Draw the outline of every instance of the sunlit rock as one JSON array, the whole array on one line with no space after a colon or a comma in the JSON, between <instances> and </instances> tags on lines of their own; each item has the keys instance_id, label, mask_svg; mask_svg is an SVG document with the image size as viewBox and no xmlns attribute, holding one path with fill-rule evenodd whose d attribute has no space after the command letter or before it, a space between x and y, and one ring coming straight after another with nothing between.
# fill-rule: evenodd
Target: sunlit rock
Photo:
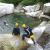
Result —
<instances>
[{"instance_id":1,"label":"sunlit rock","mask_svg":"<svg viewBox=\"0 0 50 50\"><path fill-rule=\"evenodd\" d=\"M43 12L46 13L50 13L50 3L45 3L43 8Z\"/></svg>"},{"instance_id":2,"label":"sunlit rock","mask_svg":"<svg viewBox=\"0 0 50 50\"><path fill-rule=\"evenodd\" d=\"M34 28L33 28L32 32L34 33L36 40L37 41L43 33L45 31L47 23L46 21L43 21L40 25Z\"/></svg>"},{"instance_id":3,"label":"sunlit rock","mask_svg":"<svg viewBox=\"0 0 50 50\"><path fill-rule=\"evenodd\" d=\"M0 16L2 16L6 14L10 14L14 12L14 5L13 4L1 3L0 4Z\"/></svg>"},{"instance_id":4,"label":"sunlit rock","mask_svg":"<svg viewBox=\"0 0 50 50\"><path fill-rule=\"evenodd\" d=\"M30 45L32 45L33 44L34 46L34 41L33 43L32 39L28 38L25 37L25 41Z\"/></svg>"},{"instance_id":5,"label":"sunlit rock","mask_svg":"<svg viewBox=\"0 0 50 50\"><path fill-rule=\"evenodd\" d=\"M40 8L40 4L35 4L37 5L31 5L23 7L26 12L34 12L39 10Z\"/></svg>"},{"instance_id":6,"label":"sunlit rock","mask_svg":"<svg viewBox=\"0 0 50 50\"><path fill-rule=\"evenodd\" d=\"M35 17L39 18L39 17L42 12L41 10L39 11L27 13L28 12L24 13L29 16Z\"/></svg>"}]
</instances>

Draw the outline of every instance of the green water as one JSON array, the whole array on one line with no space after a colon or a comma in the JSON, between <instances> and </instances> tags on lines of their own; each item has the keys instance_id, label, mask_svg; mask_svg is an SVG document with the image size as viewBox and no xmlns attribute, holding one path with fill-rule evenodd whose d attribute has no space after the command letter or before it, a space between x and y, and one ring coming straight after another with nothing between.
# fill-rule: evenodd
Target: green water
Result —
<instances>
[{"instance_id":1,"label":"green water","mask_svg":"<svg viewBox=\"0 0 50 50\"><path fill-rule=\"evenodd\" d=\"M14 27L15 27L15 23L18 22L20 26L24 23L28 25L32 28L36 26L41 22L40 19L35 19L31 17L27 18L26 15L17 13L15 14L6 15L0 18L0 33L11 33ZM8 26L4 25L4 22L5 20L8 25L6 25Z\"/></svg>"},{"instance_id":2,"label":"green water","mask_svg":"<svg viewBox=\"0 0 50 50\"><path fill-rule=\"evenodd\" d=\"M14 18L13 18L15 20L15 22L18 22L21 26L24 23L30 26L30 27L34 27L37 26L41 22L40 19L37 18L35 19L35 18L29 17L30 18L26 17L26 15L23 15L23 14L14 14ZM13 22L14 22L14 21Z\"/></svg>"}]
</instances>

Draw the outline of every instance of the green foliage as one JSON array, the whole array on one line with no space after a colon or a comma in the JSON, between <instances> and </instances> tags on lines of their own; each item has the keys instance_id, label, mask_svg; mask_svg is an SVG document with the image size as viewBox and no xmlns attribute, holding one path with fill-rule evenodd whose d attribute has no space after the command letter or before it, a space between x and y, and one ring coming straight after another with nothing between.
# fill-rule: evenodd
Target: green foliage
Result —
<instances>
[{"instance_id":1,"label":"green foliage","mask_svg":"<svg viewBox=\"0 0 50 50\"><path fill-rule=\"evenodd\" d=\"M21 3L21 4L26 5L30 5L38 3L45 3L50 2L50 0L23 0Z\"/></svg>"},{"instance_id":2,"label":"green foliage","mask_svg":"<svg viewBox=\"0 0 50 50\"><path fill-rule=\"evenodd\" d=\"M23 0L21 3L21 4L26 5L31 5L36 3L36 0Z\"/></svg>"},{"instance_id":3,"label":"green foliage","mask_svg":"<svg viewBox=\"0 0 50 50\"><path fill-rule=\"evenodd\" d=\"M22 0L0 0L0 2L9 3L13 3L14 5L18 5Z\"/></svg>"},{"instance_id":4,"label":"green foliage","mask_svg":"<svg viewBox=\"0 0 50 50\"><path fill-rule=\"evenodd\" d=\"M31 5L41 2L39 3L43 3L50 2L50 0L0 0L0 2L9 3L13 3L14 5L18 5L20 3L24 5Z\"/></svg>"}]
</instances>

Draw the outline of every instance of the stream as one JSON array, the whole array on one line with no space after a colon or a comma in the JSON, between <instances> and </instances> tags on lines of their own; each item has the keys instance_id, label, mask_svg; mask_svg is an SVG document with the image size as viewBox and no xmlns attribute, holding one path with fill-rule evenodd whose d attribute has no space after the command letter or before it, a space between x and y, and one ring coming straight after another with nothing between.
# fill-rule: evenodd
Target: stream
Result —
<instances>
[{"instance_id":1,"label":"stream","mask_svg":"<svg viewBox=\"0 0 50 50\"><path fill-rule=\"evenodd\" d=\"M7 15L0 17L0 34L5 34L6 32L6 34L10 33L11 34L14 27L15 27L15 23L17 22L20 23L20 26L24 23L28 24L30 27L35 27L41 23L41 21L39 19L27 18L26 17L22 15L18 15L10 14L11 15ZM21 28L21 33L24 33L22 29ZM32 46L30 49L27 50L33 50ZM43 49L46 50L47 50L47 49ZM46 46L47 46L47 45L46 44ZM49 44L49 46L50 46L50 45ZM48 49L48 50L49 50L50 49Z\"/></svg>"}]
</instances>

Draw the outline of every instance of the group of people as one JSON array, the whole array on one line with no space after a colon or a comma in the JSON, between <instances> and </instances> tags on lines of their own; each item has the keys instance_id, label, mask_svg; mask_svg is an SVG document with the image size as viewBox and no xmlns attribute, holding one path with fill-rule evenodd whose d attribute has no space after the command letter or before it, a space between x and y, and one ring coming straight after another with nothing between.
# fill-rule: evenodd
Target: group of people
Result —
<instances>
[{"instance_id":1,"label":"group of people","mask_svg":"<svg viewBox=\"0 0 50 50\"><path fill-rule=\"evenodd\" d=\"M25 38L26 37L32 39L34 41L34 45L35 43L34 39L35 39L33 32L32 34L32 29L28 26L26 24L22 24L22 27L26 33L27 34L23 34L22 37L23 41ZM13 30L12 34L16 36L16 35L20 35L20 31L19 24L17 23L14 25L17 27L13 28Z\"/></svg>"}]
</instances>

